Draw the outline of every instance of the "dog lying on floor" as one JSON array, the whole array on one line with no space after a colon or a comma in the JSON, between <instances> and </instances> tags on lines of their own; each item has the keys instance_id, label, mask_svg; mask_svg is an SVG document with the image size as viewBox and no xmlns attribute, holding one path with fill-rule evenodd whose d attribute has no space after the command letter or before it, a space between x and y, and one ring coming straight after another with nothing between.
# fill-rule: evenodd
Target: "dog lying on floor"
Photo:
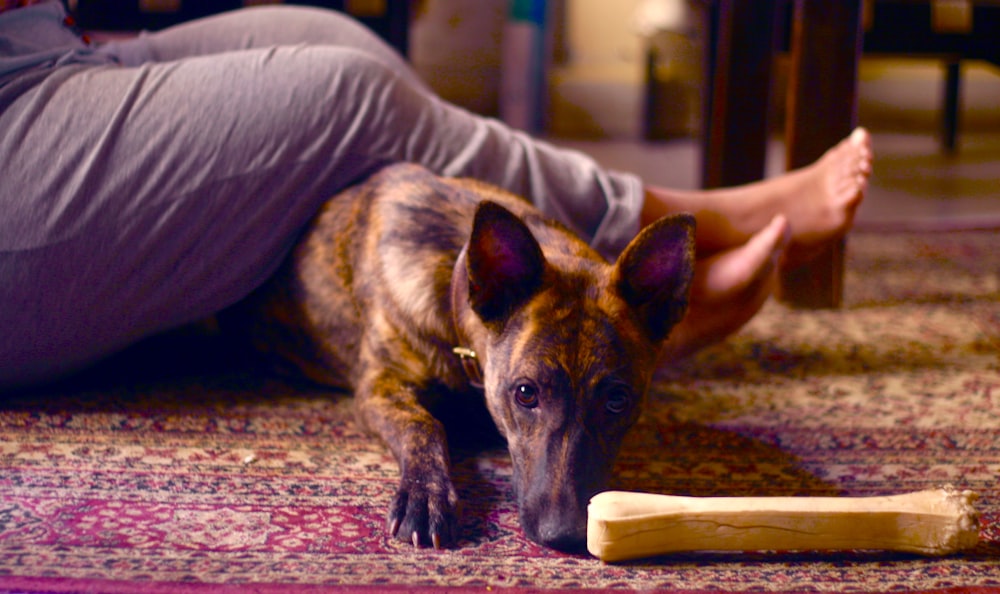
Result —
<instances>
[{"instance_id":1,"label":"dog lying on floor","mask_svg":"<svg viewBox=\"0 0 1000 594\"><path fill-rule=\"evenodd\" d=\"M530 203L495 187L470 180L440 178L415 165L391 165L329 200L277 275L236 310L237 322L256 348L314 381L353 391L362 420L389 445L401 468L401 481L388 514L388 530L397 537L421 545L445 546L456 540L456 492L449 475L449 456L444 427L428 410L461 399L478 399L486 408L510 448L521 526L532 540L560 550L580 550L585 544L588 499L606 487L617 452L627 430L636 422L657 361L658 345L685 313L693 268L693 217L682 215L665 218L644 229L611 265L565 227L542 216Z\"/></svg>"}]
</instances>

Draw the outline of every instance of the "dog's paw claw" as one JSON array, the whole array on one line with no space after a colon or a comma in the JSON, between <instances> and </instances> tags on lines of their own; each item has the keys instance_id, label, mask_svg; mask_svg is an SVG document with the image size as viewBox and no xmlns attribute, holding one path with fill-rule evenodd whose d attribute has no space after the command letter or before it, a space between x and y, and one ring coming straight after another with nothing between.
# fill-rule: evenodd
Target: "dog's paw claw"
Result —
<instances>
[{"instance_id":1,"label":"dog's paw claw","mask_svg":"<svg viewBox=\"0 0 1000 594\"><path fill-rule=\"evenodd\" d=\"M457 530L457 495L450 481L408 481L404 479L391 505L387 525L389 534L403 542L409 541L414 547L429 546L439 549L452 543Z\"/></svg>"}]
</instances>

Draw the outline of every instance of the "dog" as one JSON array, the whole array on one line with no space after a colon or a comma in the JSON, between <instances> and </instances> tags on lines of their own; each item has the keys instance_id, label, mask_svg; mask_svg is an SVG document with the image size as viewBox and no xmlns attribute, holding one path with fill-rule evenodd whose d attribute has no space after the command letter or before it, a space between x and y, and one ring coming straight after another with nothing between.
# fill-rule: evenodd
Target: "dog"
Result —
<instances>
[{"instance_id":1,"label":"dog","mask_svg":"<svg viewBox=\"0 0 1000 594\"><path fill-rule=\"evenodd\" d=\"M449 474L449 454L444 427L429 411L468 400L484 404L509 448L521 526L530 539L554 549L579 552L586 540L586 507L591 496L606 488L621 441L638 417L657 362L658 347L686 311L693 268L694 218L686 214L664 218L643 229L611 265L568 228L543 216L529 201L475 180L439 177L416 165L394 163L328 200L276 276L239 307L238 322L255 349L314 382L353 391L361 420L386 443L399 463L402 478L388 513L388 532L417 546L445 547L456 542L458 497Z\"/></svg>"}]
</instances>

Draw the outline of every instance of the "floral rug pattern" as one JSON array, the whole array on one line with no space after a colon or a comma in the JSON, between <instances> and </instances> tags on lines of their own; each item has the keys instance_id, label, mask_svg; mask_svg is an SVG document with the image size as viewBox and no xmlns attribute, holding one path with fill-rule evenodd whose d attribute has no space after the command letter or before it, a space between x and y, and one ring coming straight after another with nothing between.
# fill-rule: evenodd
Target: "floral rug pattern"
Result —
<instances>
[{"instance_id":1,"label":"floral rug pattern","mask_svg":"<svg viewBox=\"0 0 1000 594\"><path fill-rule=\"evenodd\" d=\"M980 493L981 545L954 557L929 558L868 552L840 554L688 554L617 565L541 549L522 536L510 491L511 467L502 446L456 449L454 476L463 501L461 542L449 551L418 550L385 538L384 515L396 486L398 468L385 448L356 425L348 397L267 377L228 357L214 337L174 336L142 345L73 382L31 394L0 396L0 591L157 591L157 585L255 584L279 592L307 585L559 589L629 589L687 591L838 591L875 592L979 588L1000 591L1000 232L855 234L849 239L845 307L830 311L795 310L774 302L733 339L661 372L642 421L629 436L618 464L616 488L692 495L869 495L898 493L948 483Z\"/></svg>"}]
</instances>

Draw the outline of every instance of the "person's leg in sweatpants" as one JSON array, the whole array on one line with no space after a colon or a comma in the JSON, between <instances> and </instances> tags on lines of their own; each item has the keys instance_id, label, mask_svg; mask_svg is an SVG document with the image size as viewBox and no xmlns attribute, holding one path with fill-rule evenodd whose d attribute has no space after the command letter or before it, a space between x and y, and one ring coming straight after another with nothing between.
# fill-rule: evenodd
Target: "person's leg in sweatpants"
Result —
<instances>
[{"instance_id":1,"label":"person's leg in sweatpants","mask_svg":"<svg viewBox=\"0 0 1000 594\"><path fill-rule=\"evenodd\" d=\"M57 69L0 113L0 179L4 179L0 247L0 386L42 381L82 367L141 338L216 313L248 294L272 273L321 204L339 190L388 161L415 161L441 174L474 176L530 197L546 211L566 221L608 253L636 232L643 188L636 178L606 172L582 155L555 149L488 119L479 118L435 98L404 69L369 51L331 44L283 45L280 39L252 49L202 48L203 55L170 55L170 48L194 47L184 37L220 41L235 28L250 36L242 12L146 38L155 55L128 67L73 67ZM142 47L124 44L121 55ZM274 14L292 14L305 9L285 9Z\"/></svg>"}]
</instances>

